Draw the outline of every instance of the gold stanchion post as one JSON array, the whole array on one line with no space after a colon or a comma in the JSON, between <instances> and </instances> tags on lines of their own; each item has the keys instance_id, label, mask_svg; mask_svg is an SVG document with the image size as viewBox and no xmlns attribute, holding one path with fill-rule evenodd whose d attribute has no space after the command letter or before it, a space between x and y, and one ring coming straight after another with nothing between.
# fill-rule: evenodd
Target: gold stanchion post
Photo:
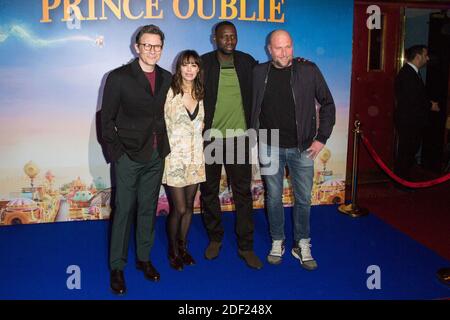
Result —
<instances>
[{"instance_id":1,"label":"gold stanchion post","mask_svg":"<svg viewBox=\"0 0 450 320\"><path fill-rule=\"evenodd\" d=\"M353 151L353 159L352 178L352 182L351 203L347 205L343 204L338 207L339 212L350 216L354 218L364 216L368 214L368 210L366 208L362 208L358 206L357 201L358 174L358 165L359 143L360 135L361 131L360 128L361 124L359 120L356 120L354 124L355 127L353 131L354 132Z\"/></svg>"},{"instance_id":2,"label":"gold stanchion post","mask_svg":"<svg viewBox=\"0 0 450 320\"><path fill-rule=\"evenodd\" d=\"M448 286L450 286L450 267L445 267L447 268L442 268L437 272L437 276L440 281Z\"/></svg>"}]
</instances>

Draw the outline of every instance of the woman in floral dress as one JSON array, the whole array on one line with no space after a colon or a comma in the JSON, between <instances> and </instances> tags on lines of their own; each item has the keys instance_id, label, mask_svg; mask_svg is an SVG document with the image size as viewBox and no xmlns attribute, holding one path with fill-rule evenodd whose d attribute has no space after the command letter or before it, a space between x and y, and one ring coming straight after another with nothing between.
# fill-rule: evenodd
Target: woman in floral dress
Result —
<instances>
[{"instance_id":1,"label":"woman in floral dress","mask_svg":"<svg viewBox=\"0 0 450 320\"><path fill-rule=\"evenodd\" d=\"M194 50L187 50L180 53L177 59L176 68L171 87L168 92L164 112L171 152L165 159L165 168L163 176L163 183L167 185L174 206L168 216L169 254L169 259L171 267L177 270L182 270L184 265L194 265L195 261L187 250L187 235L192 219L194 199L198 188L198 184L205 181L205 165L202 134L204 117L203 96L204 96L202 67L199 55Z\"/></svg>"}]
</instances>

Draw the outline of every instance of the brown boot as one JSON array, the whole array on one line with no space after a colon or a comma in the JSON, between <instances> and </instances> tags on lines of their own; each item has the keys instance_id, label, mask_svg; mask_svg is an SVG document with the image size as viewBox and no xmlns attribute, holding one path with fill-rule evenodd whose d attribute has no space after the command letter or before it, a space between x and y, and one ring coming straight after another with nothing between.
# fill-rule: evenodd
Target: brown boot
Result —
<instances>
[{"instance_id":1,"label":"brown boot","mask_svg":"<svg viewBox=\"0 0 450 320\"><path fill-rule=\"evenodd\" d=\"M263 264L259 258L258 258L253 250L240 250L239 248L238 253L238 255L244 260L249 267L256 269L261 269L263 266Z\"/></svg>"},{"instance_id":2,"label":"brown boot","mask_svg":"<svg viewBox=\"0 0 450 320\"><path fill-rule=\"evenodd\" d=\"M222 243L221 242L211 241L205 251L205 258L209 260L216 259L219 254L220 249L222 245Z\"/></svg>"},{"instance_id":3,"label":"brown boot","mask_svg":"<svg viewBox=\"0 0 450 320\"><path fill-rule=\"evenodd\" d=\"M192 256L190 254L187 250L186 242L181 240L178 240L178 246L179 254L185 266L186 265L195 265L196 263Z\"/></svg>"}]
</instances>

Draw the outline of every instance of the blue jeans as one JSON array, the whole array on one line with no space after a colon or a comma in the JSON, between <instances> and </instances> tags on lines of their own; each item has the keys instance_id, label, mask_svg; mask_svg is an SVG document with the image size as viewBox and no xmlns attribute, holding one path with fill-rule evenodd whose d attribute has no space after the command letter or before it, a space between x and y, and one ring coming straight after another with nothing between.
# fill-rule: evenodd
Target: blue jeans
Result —
<instances>
[{"instance_id":1,"label":"blue jeans","mask_svg":"<svg viewBox=\"0 0 450 320\"><path fill-rule=\"evenodd\" d=\"M297 243L300 239L310 238L310 218L311 194L313 182L314 168L314 161L307 157L307 151L300 152L299 148L285 148L270 146L260 143L259 148L259 154L261 166L261 173L266 185L266 206L269 220L270 232L272 240L285 240L284 227L284 210L282 201L283 187L283 181L286 164L288 166L295 200L293 211L294 239Z\"/></svg>"}]
</instances>

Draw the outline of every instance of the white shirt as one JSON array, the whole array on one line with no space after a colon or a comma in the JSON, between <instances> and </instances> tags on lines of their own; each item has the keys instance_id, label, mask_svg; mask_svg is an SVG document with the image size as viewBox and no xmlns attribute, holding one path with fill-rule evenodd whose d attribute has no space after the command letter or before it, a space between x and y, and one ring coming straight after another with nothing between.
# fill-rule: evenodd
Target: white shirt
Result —
<instances>
[{"instance_id":1,"label":"white shirt","mask_svg":"<svg viewBox=\"0 0 450 320\"><path fill-rule=\"evenodd\" d=\"M418 67L413 64L409 62L406 62L417 72L415 73L419 73L419 69L417 68Z\"/></svg>"}]
</instances>

